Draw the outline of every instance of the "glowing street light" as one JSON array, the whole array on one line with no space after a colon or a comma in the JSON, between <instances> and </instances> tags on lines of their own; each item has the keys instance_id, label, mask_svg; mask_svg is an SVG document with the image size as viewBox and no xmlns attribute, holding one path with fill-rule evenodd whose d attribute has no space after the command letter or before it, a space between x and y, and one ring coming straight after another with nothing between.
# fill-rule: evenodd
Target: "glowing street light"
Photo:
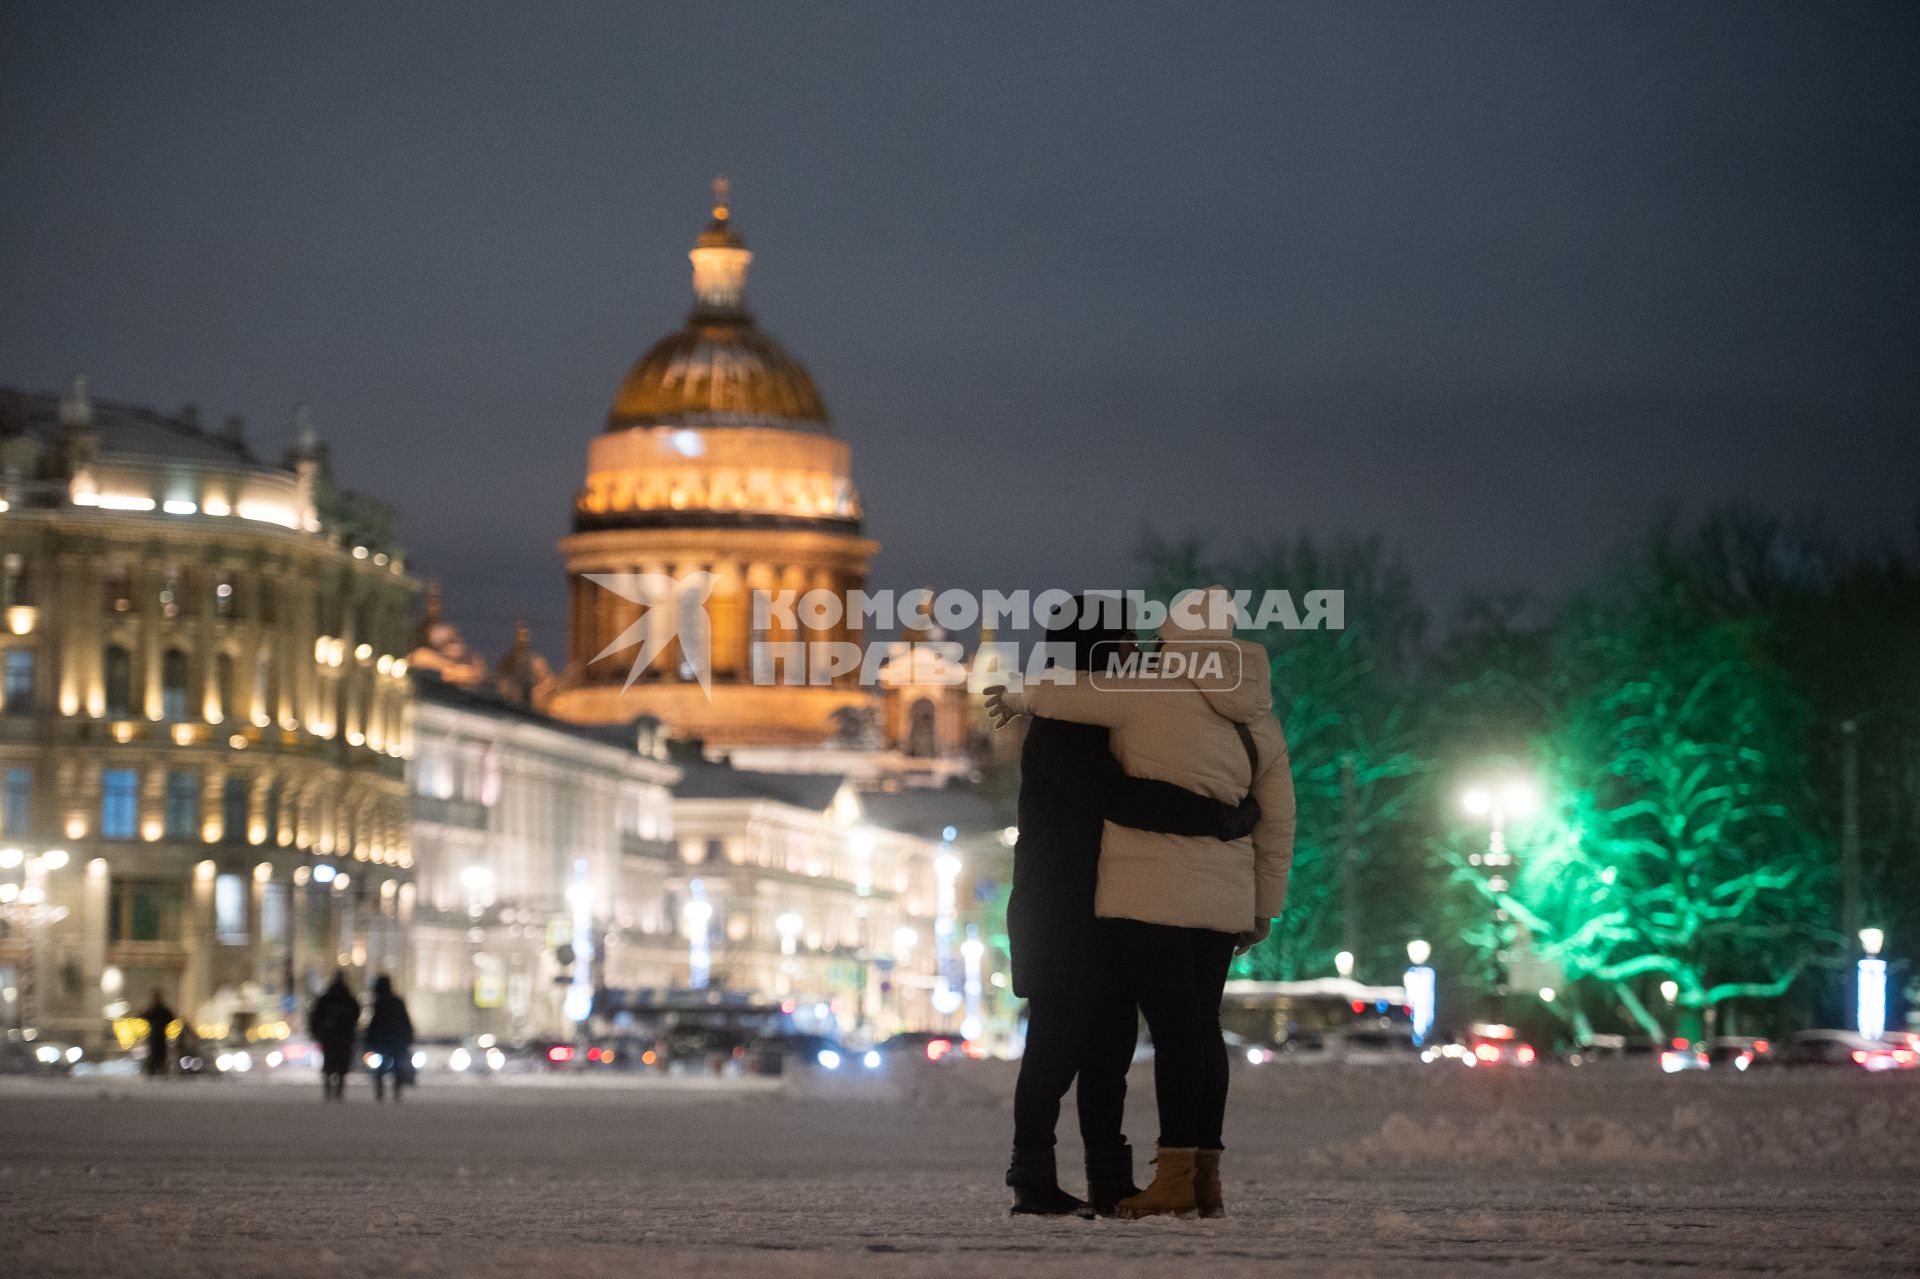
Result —
<instances>
[{"instance_id":1,"label":"glowing street light","mask_svg":"<svg viewBox=\"0 0 1920 1279\"><path fill-rule=\"evenodd\" d=\"M1886 961L1879 957L1885 942L1885 930L1870 927L1859 930L1858 936L1864 955L1857 963L1856 1027L1862 1036L1876 1040L1884 1037L1886 1026Z\"/></svg>"},{"instance_id":2,"label":"glowing street light","mask_svg":"<svg viewBox=\"0 0 1920 1279\"><path fill-rule=\"evenodd\" d=\"M780 937L782 954L790 957L796 953L798 938L804 926L801 916L794 912L786 912L779 916L775 926Z\"/></svg>"},{"instance_id":3,"label":"glowing street light","mask_svg":"<svg viewBox=\"0 0 1920 1279\"><path fill-rule=\"evenodd\" d=\"M575 860L573 881L565 893L572 910L572 945L574 960L569 988L563 1002L563 1014L577 1024L584 1024L590 1016L593 1002L592 970L594 954L592 923L593 891L588 879L590 866L586 858Z\"/></svg>"},{"instance_id":4,"label":"glowing street light","mask_svg":"<svg viewBox=\"0 0 1920 1279\"><path fill-rule=\"evenodd\" d=\"M1474 857L1475 864L1502 866L1512 863L1506 844L1506 830L1509 820L1529 816L1539 809L1540 799L1537 787L1526 779L1512 778L1498 783L1471 787L1461 795L1462 807L1469 815L1489 819L1490 836L1487 853Z\"/></svg>"},{"instance_id":5,"label":"glowing street light","mask_svg":"<svg viewBox=\"0 0 1920 1279\"><path fill-rule=\"evenodd\" d=\"M711 977L711 951L709 929L713 914L712 904L706 899L703 881L694 880L690 886L691 895L681 912L689 943L689 989L705 989Z\"/></svg>"},{"instance_id":6,"label":"glowing street light","mask_svg":"<svg viewBox=\"0 0 1920 1279\"><path fill-rule=\"evenodd\" d=\"M1434 970L1427 963L1431 953L1431 945L1421 938L1408 942L1406 949L1410 965L1403 978L1412 1023L1413 1037L1416 1045L1423 1043L1434 1022L1436 1007L1436 982Z\"/></svg>"},{"instance_id":7,"label":"glowing street light","mask_svg":"<svg viewBox=\"0 0 1920 1279\"><path fill-rule=\"evenodd\" d=\"M934 1010L942 1016L950 1015L960 1007L964 997L955 988L953 968L952 941L957 919L957 879L961 869L961 861L944 842L934 864L937 882L935 932L936 954L936 984L930 1000Z\"/></svg>"},{"instance_id":8,"label":"glowing street light","mask_svg":"<svg viewBox=\"0 0 1920 1279\"><path fill-rule=\"evenodd\" d=\"M1672 1006L1677 1000L1680 990L1678 983L1671 979L1661 982L1660 991L1665 1002Z\"/></svg>"},{"instance_id":9,"label":"glowing street light","mask_svg":"<svg viewBox=\"0 0 1920 1279\"><path fill-rule=\"evenodd\" d=\"M1513 862L1507 843L1507 827L1510 819L1524 817L1536 811L1540 805L1539 788L1524 778L1509 777L1471 787L1461 795L1462 808L1470 815L1487 820L1490 827L1486 852L1469 854L1470 865L1503 868L1487 878L1488 892L1498 895L1510 887L1502 871ZM1505 950L1496 952L1496 990L1503 995L1507 988L1509 958ZM1509 914L1496 898L1493 913L1497 933L1503 933Z\"/></svg>"},{"instance_id":10,"label":"glowing street light","mask_svg":"<svg viewBox=\"0 0 1920 1279\"><path fill-rule=\"evenodd\" d=\"M975 925L969 925L966 938L961 945L964 967L964 994L966 1010L960 1029L963 1038L973 1040L981 1036L983 1028L981 1013L982 984L981 975L985 948Z\"/></svg>"},{"instance_id":11,"label":"glowing street light","mask_svg":"<svg viewBox=\"0 0 1920 1279\"><path fill-rule=\"evenodd\" d=\"M1335 955L1334 962L1337 974L1342 978L1349 978L1353 975L1355 961L1353 955L1350 951L1342 950Z\"/></svg>"}]
</instances>

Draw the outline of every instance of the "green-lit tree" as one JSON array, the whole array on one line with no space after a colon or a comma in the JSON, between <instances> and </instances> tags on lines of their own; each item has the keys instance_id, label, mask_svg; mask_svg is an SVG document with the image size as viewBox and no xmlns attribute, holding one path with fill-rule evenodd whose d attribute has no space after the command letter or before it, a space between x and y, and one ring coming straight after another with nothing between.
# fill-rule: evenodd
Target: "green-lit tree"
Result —
<instances>
[{"instance_id":1,"label":"green-lit tree","mask_svg":"<svg viewBox=\"0 0 1920 1279\"><path fill-rule=\"evenodd\" d=\"M1558 705L1541 749L1553 805L1542 821L1515 841L1516 863L1504 881L1471 862L1459 839L1444 845L1458 882L1483 900L1482 924L1469 927L1467 939L1482 949L1558 971L1556 1008L1584 1035L1592 1011L1617 1006L1651 1035L1696 1026L1701 1013L1736 999L1779 997L1810 964L1832 955L1830 856L1807 826L1803 701L1765 657L1756 624L1678 614L1661 601L1615 599L1573 615L1563 630ZM1678 988L1672 1015L1655 994L1668 981Z\"/></svg>"}]
</instances>

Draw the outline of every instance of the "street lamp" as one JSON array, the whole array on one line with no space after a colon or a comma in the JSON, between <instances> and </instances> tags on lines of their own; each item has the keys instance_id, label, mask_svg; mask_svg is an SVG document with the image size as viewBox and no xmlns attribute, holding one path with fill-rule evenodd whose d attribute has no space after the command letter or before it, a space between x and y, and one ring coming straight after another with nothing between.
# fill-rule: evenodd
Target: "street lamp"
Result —
<instances>
[{"instance_id":1,"label":"street lamp","mask_svg":"<svg viewBox=\"0 0 1920 1279\"><path fill-rule=\"evenodd\" d=\"M798 937L804 926L801 916L794 912L785 912L776 919L776 929L779 934L783 956L792 956L796 953Z\"/></svg>"},{"instance_id":2,"label":"street lamp","mask_svg":"<svg viewBox=\"0 0 1920 1279\"><path fill-rule=\"evenodd\" d=\"M703 882L695 879L690 886L691 897L682 908L682 918L687 932L689 948L689 989L706 989L711 976L711 954L709 926L713 913L712 904L706 899Z\"/></svg>"},{"instance_id":3,"label":"street lamp","mask_svg":"<svg viewBox=\"0 0 1920 1279\"><path fill-rule=\"evenodd\" d=\"M1403 978L1412 1024L1415 1045L1423 1043L1433 1024L1436 1006L1436 984L1434 971L1427 962L1431 954L1431 945L1424 940L1414 939L1407 944L1406 950L1410 965Z\"/></svg>"},{"instance_id":4,"label":"street lamp","mask_svg":"<svg viewBox=\"0 0 1920 1279\"><path fill-rule=\"evenodd\" d=\"M1870 1039L1881 1039L1885 1034L1886 982L1886 961L1879 957L1885 942L1885 931L1877 928L1862 928L1857 935L1865 955L1858 961L1857 975L1856 1023L1859 1034Z\"/></svg>"},{"instance_id":5,"label":"street lamp","mask_svg":"<svg viewBox=\"0 0 1920 1279\"><path fill-rule=\"evenodd\" d=\"M962 867L959 857L953 853L948 843L943 843L934 863L937 889L935 931L936 955L936 983L931 999L934 1010L942 1016L951 1015L964 1002L961 992L955 988L952 943L957 917L957 879Z\"/></svg>"},{"instance_id":6,"label":"street lamp","mask_svg":"<svg viewBox=\"0 0 1920 1279\"><path fill-rule=\"evenodd\" d=\"M1669 979L1662 982L1660 986L1660 991L1665 1002L1670 1005L1674 1004L1677 1000L1679 992L1679 986L1676 981Z\"/></svg>"},{"instance_id":7,"label":"street lamp","mask_svg":"<svg viewBox=\"0 0 1920 1279\"><path fill-rule=\"evenodd\" d=\"M1504 870L1513 863L1507 842L1507 827L1510 820L1530 815L1539 808L1540 799L1537 787L1525 778L1511 777L1468 788L1461 796L1462 808L1472 816L1486 819L1489 824L1489 837L1486 852L1469 854L1470 865L1495 868L1487 880L1488 891L1496 896L1508 890L1509 883ZM1501 949L1496 952L1496 990L1504 994L1507 984L1507 950ZM1508 922L1508 913L1495 901L1496 943L1503 940L1501 926Z\"/></svg>"},{"instance_id":8,"label":"street lamp","mask_svg":"<svg viewBox=\"0 0 1920 1279\"><path fill-rule=\"evenodd\" d=\"M1354 969L1354 957L1351 951L1342 950L1335 955L1334 962L1338 976L1344 979L1352 977Z\"/></svg>"},{"instance_id":9,"label":"street lamp","mask_svg":"<svg viewBox=\"0 0 1920 1279\"><path fill-rule=\"evenodd\" d=\"M961 1025L961 1034L964 1039L977 1040L982 1035L981 1002L982 991L981 970L985 947L978 935L977 926L969 925L966 938L961 945L964 967L964 989L966 1013Z\"/></svg>"}]
</instances>

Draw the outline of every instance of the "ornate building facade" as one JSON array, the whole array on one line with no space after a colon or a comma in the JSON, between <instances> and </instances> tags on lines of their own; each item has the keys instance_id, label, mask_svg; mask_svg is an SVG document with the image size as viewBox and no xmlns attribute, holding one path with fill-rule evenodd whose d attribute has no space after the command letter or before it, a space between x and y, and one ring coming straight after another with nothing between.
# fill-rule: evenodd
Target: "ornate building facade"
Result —
<instances>
[{"instance_id":1,"label":"ornate building facade","mask_svg":"<svg viewBox=\"0 0 1920 1279\"><path fill-rule=\"evenodd\" d=\"M302 421L298 445L277 466L254 456L237 421L207 431L190 409L174 415L91 399L79 378L64 396L0 391L0 562L4 568L4 709L0 723L0 965L7 1025L94 1043L158 990L191 1026L238 1035L277 1024L324 974L403 970L412 860L403 767L410 739L411 694L403 658L415 582L407 575L385 511L329 485L325 451Z\"/></svg>"},{"instance_id":2,"label":"ornate building facade","mask_svg":"<svg viewBox=\"0 0 1920 1279\"><path fill-rule=\"evenodd\" d=\"M670 787L681 773L628 730L588 728L552 719L490 690L420 676L416 681L415 749L409 765L417 898L412 931L414 984L409 997L415 1023L438 1034L491 1034L505 1041L569 1037L584 1005L600 989L685 985L687 951L668 903L683 869L674 840Z\"/></svg>"}]
</instances>

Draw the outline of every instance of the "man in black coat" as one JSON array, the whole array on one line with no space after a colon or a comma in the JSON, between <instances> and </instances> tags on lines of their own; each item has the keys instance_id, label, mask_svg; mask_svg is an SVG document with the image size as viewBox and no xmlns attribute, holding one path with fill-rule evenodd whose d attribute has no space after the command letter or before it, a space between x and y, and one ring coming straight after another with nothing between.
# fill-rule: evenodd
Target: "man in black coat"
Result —
<instances>
[{"instance_id":1,"label":"man in black coat","mask_svg":"<svg viewBox=\"0 0 1920 1279\"><path fill-rule=\"evenodd\" d=\"M314 1002L309 1012L308 1025L309 1033L320 1049L323 1078L323 1097L327 1100L343 1100L346 1076L351 1067L361 1012L360 1004L348 986L343 972L336 972L334 979Z\"/></svg>"},{"instance_id":2,"label":"man in black coat","mask_svg":"<svg viewBox=\"0 0 1920 1279\"><path fill-rule=\"evenodd\" d=\"M1107 729L1035 717L1023 744L1016 848L1008 920L1014 992L1028 1001L1028 1034L1015 1094L1014 1152L1006 1183L1015 1190L1015 1213L1051 1215L1078 1212L1089 1206L1059 1189L1054 1148L1060 1101L1076 1077L1079 1124L1085 1148L1089 1198L1094 1213L1111 1216L1115 1202L1134 1193L1131 1150L1122 1129L1126 1083L1139 1025L1134 1002L1102 952L1093 909L1104 820L1147 830L1234 840L1249 834L1259 817L1251 800L1235 808L1169 783L1128 777L1110 751ZM1115 597L1076 601L1048 623L1053 660L1087 670L1133 639Z\"/></svg>"},{"instance_id":3,"label":"man in black coat","mask_svg":"<svg viewBox=\"0 0 1920 1279\"><path fill-rule=\"evenodd\" d=\"M392 1074L394 1101L400 1101L404 1086L413 1080L412 1054L413 1028L405 1002L393 990L390 978L383 973L376 979L373 989L373 1005L364 1036L365 1047L375 1058L371 1065L376 1101L384 1100L384 1079Z\"/></svg>"},{"instance_id":4,"label":"man in black coat","mask_svg":"<svg viewBox=\"0 0 1920 1279\"><path fill-rule=\"evenodd\" d=\"M148 1024L147 1053L143 1066L143 1074L155 1077L163 1077L169 1073L170 1057L167 1028L176 1018L174 1011L165 1003L162 990L154 989L152 1002L139 1016Z\"/></svg>"}]
</instances>

